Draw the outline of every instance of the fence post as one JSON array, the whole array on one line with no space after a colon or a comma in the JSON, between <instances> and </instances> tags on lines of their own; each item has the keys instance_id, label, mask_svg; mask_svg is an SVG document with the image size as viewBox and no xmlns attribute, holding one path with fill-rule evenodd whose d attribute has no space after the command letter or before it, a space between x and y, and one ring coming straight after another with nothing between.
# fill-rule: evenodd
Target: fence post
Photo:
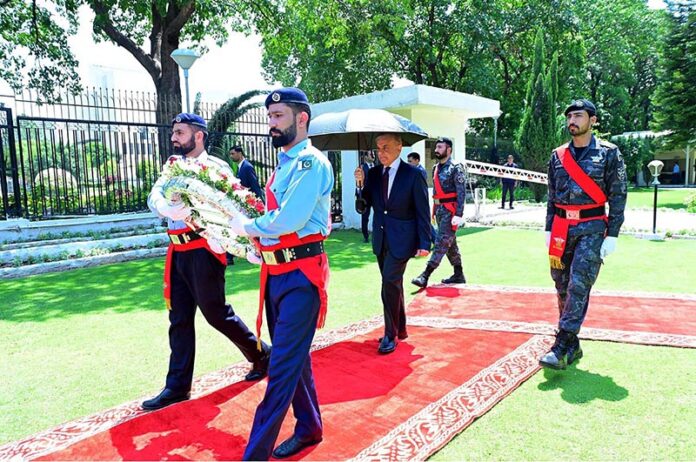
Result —
<instances>
[{"instance_id":1,"label":"fence post","mask_svg":"<svg viewBox=\"0 0 696 462\"><path fill-rule=\"evenodd\" d=\"M7 170L7 165L4 166L5 172L9 172L12 180L14 203L14 211L12 214L8 207L9 204L7 196L3 199L5 203L5 212L7 216L22 217L21 196L16 146L14 133L15 127L11 108L0 108L6 114L7 140L7 144L9 152L9 159L10 161L9 170ZM5 184L6 178L2 177L1 181ZM3 193L9 188L5 187Z\"/></svg>"}]
</instances>

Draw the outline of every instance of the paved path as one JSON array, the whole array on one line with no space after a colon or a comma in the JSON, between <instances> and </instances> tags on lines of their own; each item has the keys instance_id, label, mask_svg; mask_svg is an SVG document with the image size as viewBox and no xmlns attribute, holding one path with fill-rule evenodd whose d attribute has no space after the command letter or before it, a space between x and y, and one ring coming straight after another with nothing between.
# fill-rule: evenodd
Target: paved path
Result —
<instances>
[{"instance_id":1,"label":"paved path","mask_svg":"<svg viewBox=\"0 0 696 462\"><path fill-rule=\"evenodd\" d=\"M544 226L546 208L541 206L522 203L516 203L514 210L505 209L500 210L497 202L493 204L489 203L481 209L481 217L478 221L482 224L520 226L535 228L540 228ZM668 209L657 209L657 232L669 232L676 234L684 230L689 230L691 234L696 234L696 214ZM621 231L630 232L648 233L652 231L653 215L652 210L628 209L625 213L625 221ZM465 214L469 220L473 219L476 210L472 203L466 205Z\"/></svg>"}]
</instances>

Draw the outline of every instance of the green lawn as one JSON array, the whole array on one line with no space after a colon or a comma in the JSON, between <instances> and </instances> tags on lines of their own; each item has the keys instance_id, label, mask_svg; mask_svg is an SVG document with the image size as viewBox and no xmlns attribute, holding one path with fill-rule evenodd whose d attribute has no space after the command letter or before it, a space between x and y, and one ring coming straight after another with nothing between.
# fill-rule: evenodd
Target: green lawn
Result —
<instances>
[{"instance_id":1,"label":"green lawn","mask_svg":"<svg viewBox=\"0 0 696 462\"><path fill-rule=\"evenodd\" d=\"M168 360L167 315L161 296L162 259L152 259L0 282L0 298L4 301L0 317L1 358L0 401L0 444L158 391L163 385ZM660 398L676 404L664 407L664 416L673 415L671 426L694 421L694 381L685 371L694 371L694 350L677 350L597 343L587 344L587 355L577 369L614 377L615 381L643 403L629 406L632 400L617 400L615 409L603 415L591 407L567 404L563 390L536 388L546 380L539 374L448 446L439 458L557 458L557 444L570 445L577 458L600 458L595 443L569 434L584 431L584 426L566 428L563 438L554 433L553 444L546 441L544 425L535 432L531 421L545 422L557 415L583 423L597 414L597 426L611 424L619 415L623 438L617 440L616 458L637 458L640 453L624 441L632 438L643 439L644 415L635 413L636 406L648 406L647 390L668 387ZM501 229L469 228L460 232L458 240L464 256L465 270L469 283L551 287L542 232ZM688 280L696 260L696 241L677 240L654 243L621 236L617 253L609 258L595 287L603 289L693 293L692 281ZM380 314L379 274L370 245L361 243L362 235L355 231L334 232L327 245L332 267L328 329ZM238 351L198 316L197 376L243 359ZM252 325L257 304L258 268L242 262L228 269L228 297L242 318ZM500 433L516 425L524 429L523 436L535 441L528 453L505 452L497 447L505 442ZM657 438L682 440L679 433L652 424L649 428ZM406 274L408 281L425 267L425 260L412 260ZM433 274L433 281L448 276L452 270L446 262ZM469 434L478 430L477 449L469 453ZM513 406L520 395L530 408L525 413ZM580 375L594 383L590 373ZM606 400L592 400L595 405Z\"/></svg>"},{"instance_id":2,"label":"green lawn","mask_svg":"<svg viewBox=\"0 0 696 462\"><path fill-rule=\"evenodd\" d=\"M667 208L677 210L686 210L685 200L688 195L696 192L696 189L690 188L658 188L658 200L657 202L658 208ZM627 203L627 207L632 208L653 208L654 198L654 188L635 188L629 188Z\"/></svg>"}]
</instances>

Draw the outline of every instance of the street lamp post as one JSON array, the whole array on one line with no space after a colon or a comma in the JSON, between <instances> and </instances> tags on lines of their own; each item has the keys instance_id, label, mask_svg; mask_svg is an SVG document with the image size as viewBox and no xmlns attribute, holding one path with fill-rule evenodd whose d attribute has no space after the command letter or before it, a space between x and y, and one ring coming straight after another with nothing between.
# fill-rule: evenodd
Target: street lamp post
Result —
<instances>
[{"instance_id":1,"label":"street lamp post","mask_svg":"<svg viewBox=\"0 0 696 462\"><path fill-rule=\"evenodd\" d=\"M189 85L188 80L188 71L200 56L199 54L192 50L184 49L176 49L170 55L175 62L183 69L185 81L186 105L187 112L190 112Z\"/></svg>"},{"instance_id":2,"label":"street lamp post","mask_svg":"<svg viewBox=\"0 0 696 462\"><path fill-rule=\"evenodd\" d=\"M663 162L658 160L652 160L648 165L650 172L653 177L653 182L651 183L654 187L654 196L653 219L653 235L657 234L656 233L656 220L657 200L658 186L660 183L658 178L664 166Z\"/></svg>"}]
</instances>

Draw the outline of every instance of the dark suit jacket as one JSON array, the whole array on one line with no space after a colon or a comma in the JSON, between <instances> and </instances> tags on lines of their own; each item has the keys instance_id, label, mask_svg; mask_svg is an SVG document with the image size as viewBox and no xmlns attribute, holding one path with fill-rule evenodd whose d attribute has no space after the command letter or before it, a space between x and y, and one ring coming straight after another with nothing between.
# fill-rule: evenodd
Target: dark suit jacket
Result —
<instances>
[{"instance_id":1,"label":"dark suit jacket","mask_svg":"<svg viewBox=\"0 0 696 462\"><path fill-rule=\"evenodd\" d=\"M256 172L253 166L249 161L245 159L239 166L238 175L241 185L245 187L250 189L257 197L261 199L265 202L265 196L259 184Z\"/></svg>"},{"instance_id":2,"label":"dark suit jacket","mask_svg":"<svg viewBox=\"0 0 696 462\"><path fill-rule=\"evenodd\" d=\"M363 198L374 208L373 225L373 251L376 255L380 255L385 238L389 244L389 250L393 257L400 259L410 258L419 249L430 250L432 240L427 186L421 171L405 162L401 161L398 168L387 204L384 203L381 192L383 166L378 166L369 170L363 191Z\"/></svg>"}]
</instances>

